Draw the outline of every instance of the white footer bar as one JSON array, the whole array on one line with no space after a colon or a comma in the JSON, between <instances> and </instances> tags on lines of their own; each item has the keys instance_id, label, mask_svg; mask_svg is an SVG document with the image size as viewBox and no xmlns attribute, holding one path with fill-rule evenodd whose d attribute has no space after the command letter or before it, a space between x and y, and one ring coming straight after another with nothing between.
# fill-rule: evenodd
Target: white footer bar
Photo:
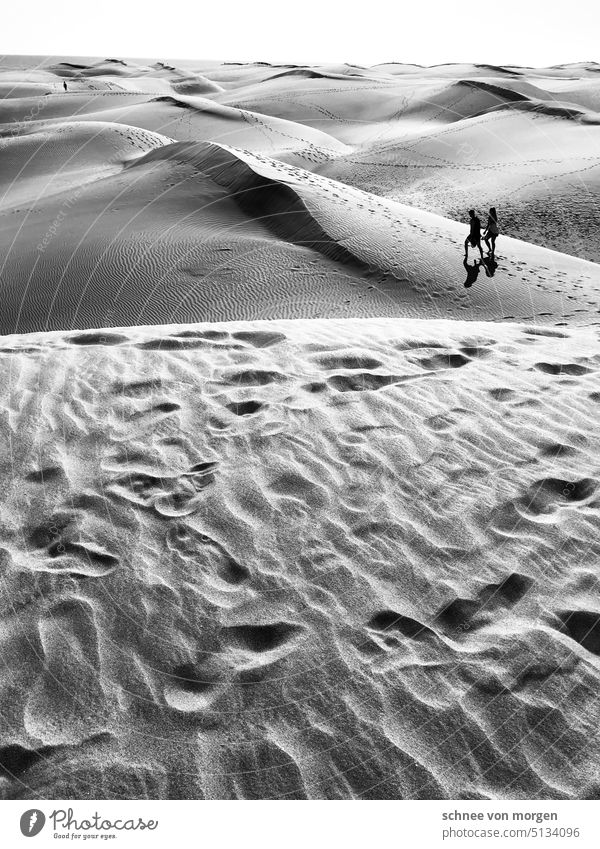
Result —
<instances>
[{"instance_id":1,"label":"white footer bar","mask_svg":"<svg viewBox=\"0 0 600 849\"><path fill-rule=\"evenodd\" d=\"M389 849L451 847L531 847L587 849L600 847L600 802L596 801L467 801L362 801L356 802L290 801L35 801L0 801L0 846L8 847L29 845L33 847L75 845L129 847L217 847L224 849L290 849L297 847L344 849L367 849L375 845Z\"/></svg>"}]
</instances>

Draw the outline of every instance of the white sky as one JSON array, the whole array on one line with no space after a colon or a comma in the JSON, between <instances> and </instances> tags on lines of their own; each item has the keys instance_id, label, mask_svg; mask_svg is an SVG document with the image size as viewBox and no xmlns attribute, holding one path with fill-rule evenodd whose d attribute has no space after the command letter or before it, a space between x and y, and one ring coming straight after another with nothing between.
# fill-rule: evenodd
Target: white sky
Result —
<instances>
[{"instance_id":1,"label":"white sky","mask_svg":"<svg viewBox=\"0 0 600 849\"><path fill-rule=\"evenodd\" d=\"M461 3L438 0L366 0L345 3L334 0L152 0L97 0L93 3L82 0L14 0L4 5L0 27L0 53L172 59L211 59L302 63L345 62L367 65L388 61L412 62L426 65L447 62L476 62L541 66L567 62L600 60L600 1L588 0L465 0Z\"/></svg>"}]
</instances>

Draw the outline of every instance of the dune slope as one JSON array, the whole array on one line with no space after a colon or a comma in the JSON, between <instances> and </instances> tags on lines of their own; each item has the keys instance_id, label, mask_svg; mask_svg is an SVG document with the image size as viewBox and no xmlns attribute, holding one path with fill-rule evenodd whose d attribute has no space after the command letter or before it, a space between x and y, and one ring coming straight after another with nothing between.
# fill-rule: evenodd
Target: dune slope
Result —
<instances>
[{"instance_id":1,"label":"dune slope","mask_svg":"<svg viewBox=\"0 0 600 849\"><path fill-rule=\"evenodd\" d=\"M86 154L87 142L78 152L77 189L39 196L22 208L8 205L0 218L0 236L6 252L0 269L4 307L0 327L5 332L227 319L346 317L376 315L537 321L588 325L598 322L600 282L598 265L504 237L497 275L488 278L482 269L478 285L465 290L466 270L463 263L464 228L454 221L358 190L264 155L209 142L173 144L154 134L148 140L124 142L136 146L112 156L98 174L99 152ZM16 187L28 191L20 170L7 181L6 198ZM89 155L89 180L81 181L81 160ZM109 137L103 127L89 138ZM24 144L25 136L9 145ZM48 186L58 178L48 176Z\"/></svg>"}]
</instances>

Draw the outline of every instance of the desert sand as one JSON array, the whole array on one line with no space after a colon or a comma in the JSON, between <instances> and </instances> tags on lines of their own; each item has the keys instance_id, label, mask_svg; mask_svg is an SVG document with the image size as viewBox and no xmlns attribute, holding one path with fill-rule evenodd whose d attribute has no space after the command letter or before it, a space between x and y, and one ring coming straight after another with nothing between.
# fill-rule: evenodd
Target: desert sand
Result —
<instances>
[{"instance_id":1,"label":"desert sand","mask_svg":"<svg viewBox=\"0 0 600 849\"><path fill-rule=\"evenodd\" d=\"M283 66L70 57L4 57L0 63L0 456L3 497L0 509L0 792L4 798L385 799L598 798L600 649L600 435L600 318L599 215L600 66L591 63L542 69L486 66ZM483 272L467 290L463 262L467 210L474 205L484 220L489 205L497 206L501 225L493 277Z\"/></svg>"}]
</instances>

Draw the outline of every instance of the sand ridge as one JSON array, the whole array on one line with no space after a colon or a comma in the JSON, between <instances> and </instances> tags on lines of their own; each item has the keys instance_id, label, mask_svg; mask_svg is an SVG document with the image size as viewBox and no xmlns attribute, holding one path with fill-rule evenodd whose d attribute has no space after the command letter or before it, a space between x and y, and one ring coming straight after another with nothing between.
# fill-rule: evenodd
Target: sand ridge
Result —
<instances>
[{"instance_id":1,"label":"sand ridge","mask_svg":"<svg viewBox=\"0 0 600 849\"><path fill-rule=\"evenodd\" d=\"M0 220L7 251L1 268L5 302L2 323L4 332L141 323L231 319L339 317L386 315L536 321L590 325L598 322L600 281L595 264L503 236L498 275L490 278L481 270L480 285L465 291L462 246L465 226L445 218L367 193L265 155L210 142L174 143L161 136L118 136L118 152L108 158L95 147L95 173L81 181L81 159L94 136L83 132L84 144L68 161L74 170L63 169L48 180L56 189L77 180L78 189L49 192L27 208L8 207ZM15 188L29 198L33 185L22 179L21 165L4 196ZM108 141L111 126L97 130Z\"/></svg>"}]
</instances>

